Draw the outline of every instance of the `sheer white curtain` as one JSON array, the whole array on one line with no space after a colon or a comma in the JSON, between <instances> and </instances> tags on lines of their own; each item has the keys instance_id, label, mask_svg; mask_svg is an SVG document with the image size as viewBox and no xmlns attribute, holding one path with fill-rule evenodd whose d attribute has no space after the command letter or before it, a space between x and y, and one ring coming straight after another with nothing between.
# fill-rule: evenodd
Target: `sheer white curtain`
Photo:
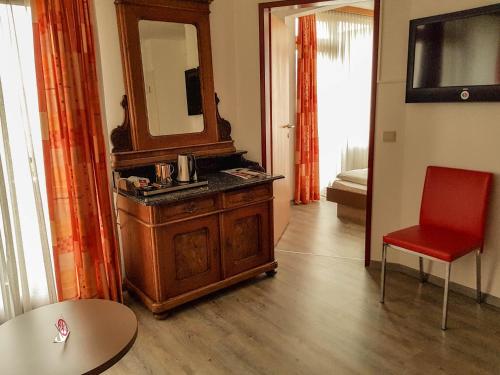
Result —
<instances>
[{"instance_id":1,"label":"sheer white curtain","mask_svg":"<svg viewBox=\"0 0 500 375\"><path fill-rule=\"evenodd\" d=\"M0 134L2 138L0 149L0 323L38 306L57 301L51 260L50 233L47 229L47 204L43 165L43 155L37 97L31 12L28 2L16 0L0 0Z\"/></svg>"},{"instance_id":2,"label":"sheer white curtain","mask_svg":"<svg viewBox=\"0 0 500 375\"><path fill-rule=\"evenodd\" d=\"M349 170L368 167L368 150L371 86L371 70L373 35L373 17L332 11L317 13L318 65L318 121L320 149L320 186L322 190L333 180L339 172Z\"/></svg>"}]
</instances>

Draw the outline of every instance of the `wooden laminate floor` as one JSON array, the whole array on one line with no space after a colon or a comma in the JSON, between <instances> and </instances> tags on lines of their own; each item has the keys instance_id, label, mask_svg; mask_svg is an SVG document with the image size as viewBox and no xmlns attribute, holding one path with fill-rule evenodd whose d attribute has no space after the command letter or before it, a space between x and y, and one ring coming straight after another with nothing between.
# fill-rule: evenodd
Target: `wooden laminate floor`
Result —
<instances>
[{"instance_id":1,"label":"wooden laminate floor","mask_svg":"<svg viewBox=\"0 0 500 375\"><path fill-rule=\"evenodd\" d=\"M276 251L279 267L277 275L273 278L261 277L180 308L165 321L158 321L136 301L129 301L139 320L139 334L134 347L121 361L108 371L107 375L118 374L500 374L500 311L487 305L477 305L474 300L451 292L449 303L449 328L447 332L440 331L442 289L396 272L388 272L386 304L379 304L379 271L364 269L362 259L364 228L337 222L334 205L327 201L308 206L294 207L292 220Z\"/></svg>"},{"instance_id":2,"label":"wooden laminate floor","mask_svg":"<svg viewBox=\"0 0 500 375\"><path fill-rule=\"evenodd\" d=\"M285 233L280 240L277 246L277 250L294 253L296 252L312 254L320 256L328 256L364 260L365 227L352 223L339 220L336 216L336 210L337 204L323 199L321 202L308 205L294 206L292 212L290 223Z\"/></svg>"}]
</instances>

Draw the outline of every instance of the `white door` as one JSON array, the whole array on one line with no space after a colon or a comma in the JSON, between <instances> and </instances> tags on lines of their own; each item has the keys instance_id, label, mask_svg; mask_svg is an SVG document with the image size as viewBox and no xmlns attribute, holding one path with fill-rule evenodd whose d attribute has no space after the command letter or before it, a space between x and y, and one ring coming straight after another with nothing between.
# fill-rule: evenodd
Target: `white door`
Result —
<instances>
[{"instance_id":1,"label":"white door","mask_svg":"<svg viewBox=\"0 0 500 375\"><path fill-rule=\"evenodd\" d=\"M290 149L290 131L292 131L290 126L289 101L290 100L289 65L290 48L294 47L290 42L289 30L283 20L273 15L271 15L271 90L271 96L272 102L271 107L272 169L272 173L276 175L284 175L285 179L278 180L274 184L274 241L276 245L289 223L290 215L291 194L290 175L289 177L291 160Z\"/></svg>"}]
</instances>

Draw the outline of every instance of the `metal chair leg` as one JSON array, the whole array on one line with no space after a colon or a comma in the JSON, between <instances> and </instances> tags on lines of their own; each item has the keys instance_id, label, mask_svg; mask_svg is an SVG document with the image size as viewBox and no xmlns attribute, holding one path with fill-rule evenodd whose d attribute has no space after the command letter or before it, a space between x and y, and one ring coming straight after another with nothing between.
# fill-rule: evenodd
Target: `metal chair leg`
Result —
<instances>
[{"instance_id":1,"label":"metal chair leg","mask_svg":"<svg viewBox=\"0 0 500 375\"><path fill-rule=\"evenodd\" d=\"M382 255L381 274L381 290L380 303L384 303L385 297L385 278L386 268L387 248L387 244L383 243Z\"/></svg>"},{"instance_id":2,"label":"metal chair leg","mask_svg":"<svg viewBox=\"0 0 500 375\"><path fill-rule=\"evenodd\" d=\"M451 263L446 263L446 273L445 277L444 296L443 305L441 329L446 331L447 327L447 321L448 303L448 299L449 285L451 269Z\"/></svg>"},{"instance_id":3,"label":"metal chair leg","mask_svg":"<svg viewBox=\"0 0 500 375\"><path fill-rule=\"evenodd\" d=\"M423 283L427 282L428 278L428 275L424 273L423 258L421 257L419 257L419 263L420 279L422 283Z\"/></svg>"},{"instance_id":4,"label":"metal chair leg","mask_svg":"<svg viewBox=\"0 0 500 375\"><path fill-rule=\"evenodd\" d=\"M477 297L477 303L482 303L481 279L481 251L479 248L476 252L476 275L477 287L476 291Z\"/></svg>"}]
</instances>

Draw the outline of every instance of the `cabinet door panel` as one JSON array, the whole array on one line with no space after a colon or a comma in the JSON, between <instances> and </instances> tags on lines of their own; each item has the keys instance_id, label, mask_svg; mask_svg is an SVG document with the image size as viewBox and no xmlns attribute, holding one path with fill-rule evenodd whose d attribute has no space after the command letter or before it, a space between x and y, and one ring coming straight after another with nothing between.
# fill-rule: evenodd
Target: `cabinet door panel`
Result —
<instances>
[{"instance_id":1,"label":"cabinet door panel","mask_svg":"<svg viewBox=\"0 0 500 375\"><path fill-rule=\"evenodd\" d=\"M231 244L232 258L233 261L240 261L251 257L258 256L261 245L260 246L260 241L253 240L249 241L248 237L256 239L260 237L261 219L260 215L253 215L240 218L233 222L233 231Z\"/></svg>"},{"instance_id":2,"label":"cabinet door panel","mask_svg":"<svg viewBox=\"0 0 500 375\"><path fill-rule=\"evenodd\" d=\"M214 215L204 218L191 220L157 228L157 235L158 257L160 280L161 298L166 299L220 280L220 262L218 216Z\"/></svg>"},{"instance_id":3,"label":"cabinet door panel","mask_svg":"<svg viewBox=\"0 0 500 375\"><path fill-rule=\"evenodd\" d=\"M173 249L174 249L176 277L177 280L181 280L202 274L210 270L209 253L210 253L209 232L207 228L203 228L194 232L176 234L173 239L174 244Z\"/></svg>"},{"instance_id":4,"label":"cabinet door panel","mask_svg":"<svg viewBox=\"0 0 500 375\"><path fill-rule=\"evenodd\" d=\"M125 269L126 279L155 302L159 301L158 291L156 285L155 274L153 271L154 264L153 255L154 251L152 235L152 230L124 211L120 211L119 215L122 247Z\"/></svg>"},{"instance_id":5,"label":"cabinet door panel","mask_svg":"<svg viewBox=\"0 0 500 375\"><path fill-rule=\"evenodd\" d=\"M225 241L224 242L224 273L226 277L231 276L265 263L270 261L271 254L270 235L271 224L269 210L269 201L265 203L254 205L224 213L223 216Z\"/></svg>"}]
</instances>

